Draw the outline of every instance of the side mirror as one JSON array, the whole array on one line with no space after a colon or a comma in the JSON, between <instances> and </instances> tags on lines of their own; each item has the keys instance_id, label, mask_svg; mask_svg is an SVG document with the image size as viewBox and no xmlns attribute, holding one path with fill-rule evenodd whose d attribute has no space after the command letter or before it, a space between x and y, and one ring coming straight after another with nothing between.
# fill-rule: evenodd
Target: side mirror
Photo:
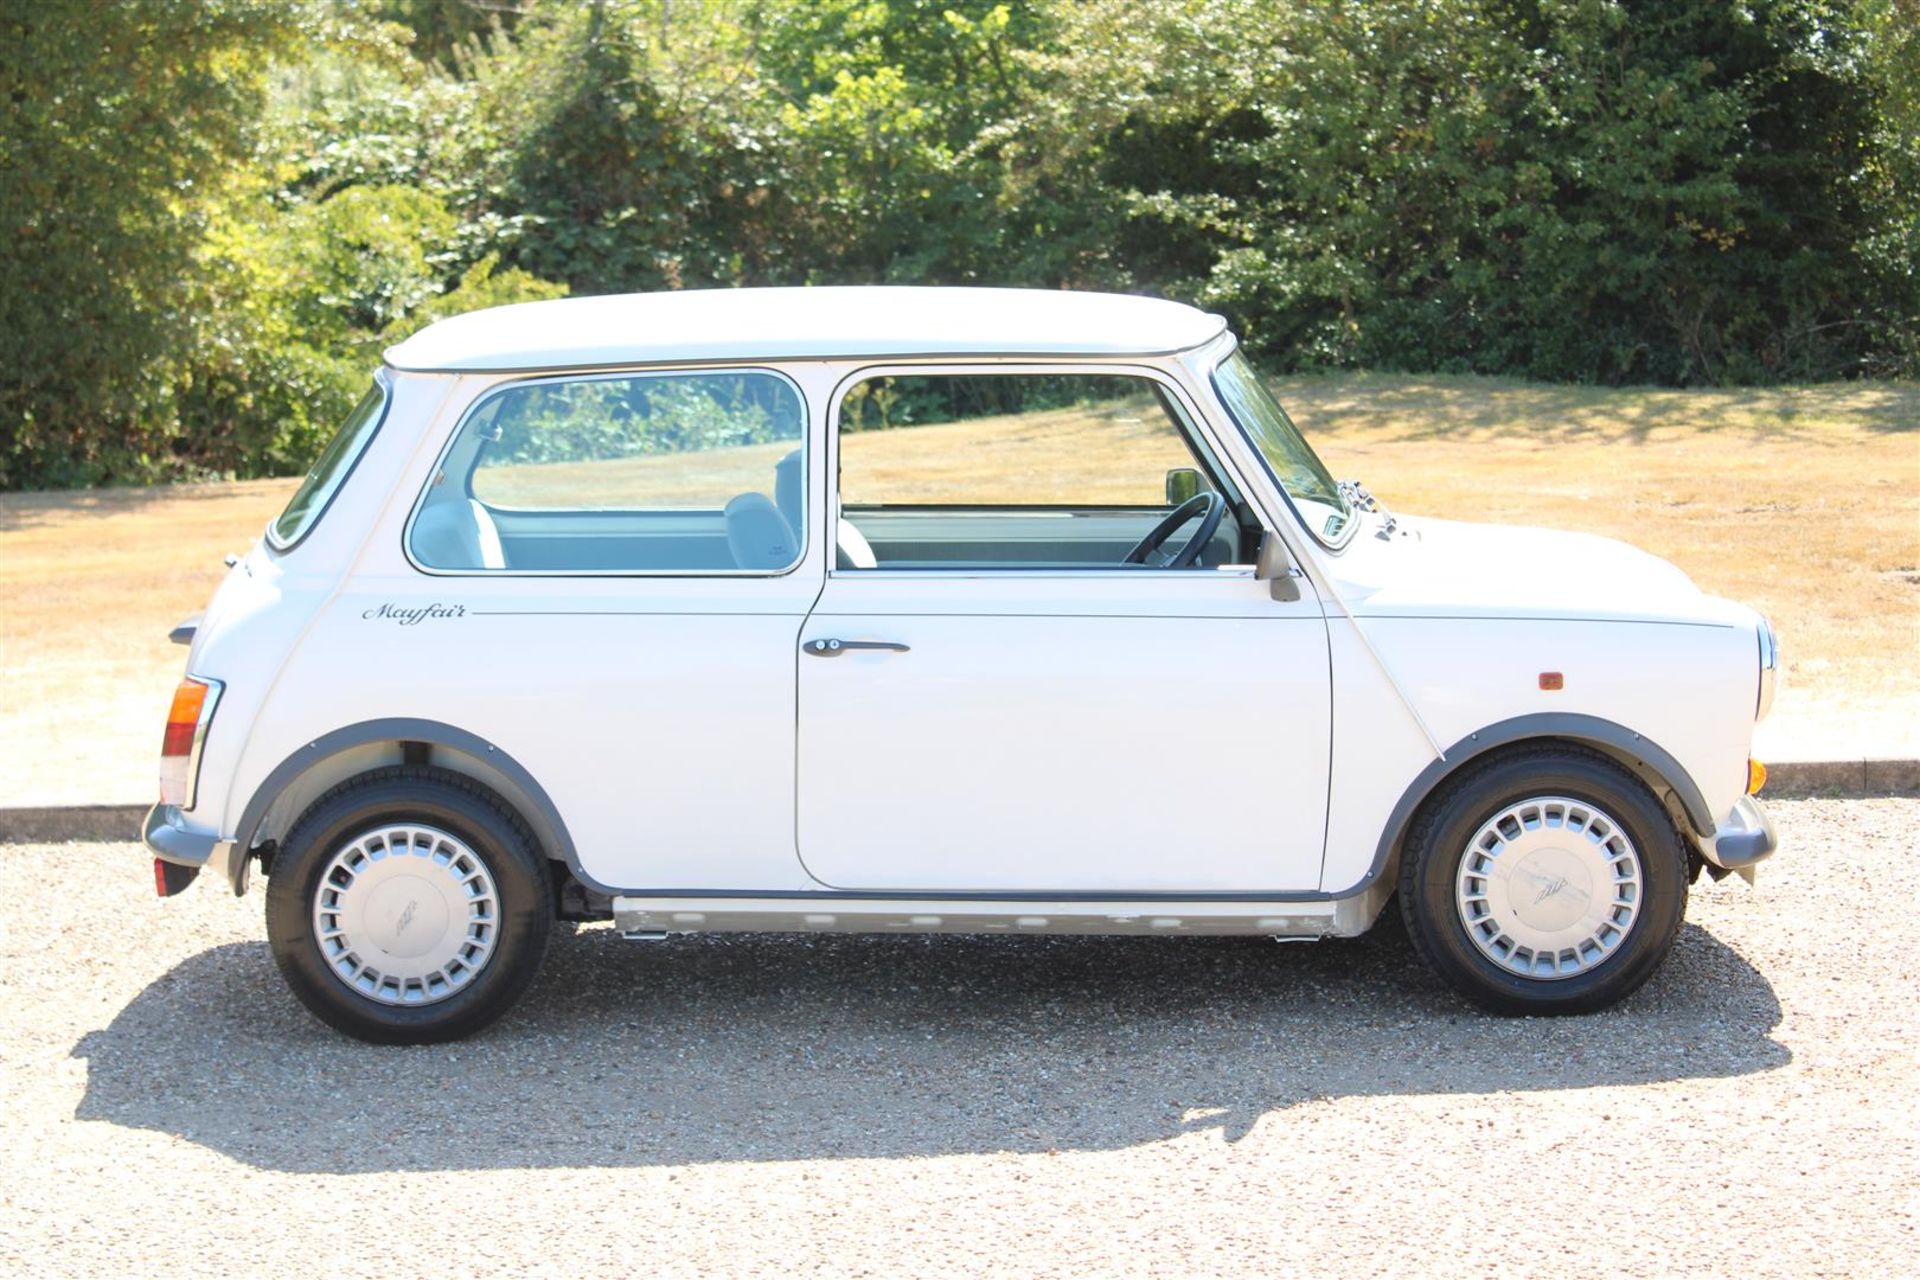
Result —
<instances>
[{"instance_id":1,"label":"side mirror","mask_svg":"<svg viewBox=\"0 0 1920 1280\"><path fill-rule=\"evenodd\" d=\"M1275 601L1289 602L1298 601L1301 597L1299 581L1303 575L1282 541L1273 532L1263 532L1257 559L1255 577L1268 582L1271 596Z\"/></svg>"},{"instance_id":2,"label":"side mirror","mask_svg":"<svg viewBox=\"0 0 1920 1280\"><path fill-rule=\"evenodd\" d=\"M1167 471L1165 477L1165 494L1168 507L1177 507L1198 495L1208 487L1200 471L1193 468L1175 468Z\"/></svg>"}]
</instances>

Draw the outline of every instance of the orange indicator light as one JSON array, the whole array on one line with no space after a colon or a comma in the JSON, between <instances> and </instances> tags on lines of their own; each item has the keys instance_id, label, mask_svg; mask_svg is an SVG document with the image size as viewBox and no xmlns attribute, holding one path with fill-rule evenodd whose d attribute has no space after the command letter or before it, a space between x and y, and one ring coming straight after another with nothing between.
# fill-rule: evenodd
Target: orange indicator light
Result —
<instances>
[{"instance_id":1,"label":"orange indicator light","mask_svg":"<svg viewBox=\"0 0 1920 1280\"><path fill-rule=\"evenodd\" d=\"M162 751L162 757L187 756L191 754L194 737L208 691L208 685L189 680L183 682L177 687L168 716Z\"/></svg>"}]
</instances>

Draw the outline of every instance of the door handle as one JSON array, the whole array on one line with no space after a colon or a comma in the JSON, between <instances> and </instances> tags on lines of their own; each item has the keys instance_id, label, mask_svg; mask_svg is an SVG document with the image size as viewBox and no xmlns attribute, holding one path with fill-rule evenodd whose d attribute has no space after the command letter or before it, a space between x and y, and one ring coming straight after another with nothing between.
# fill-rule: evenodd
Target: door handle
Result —
<instances>
[{"instance_id":1,"label":"door handle","mask_svg":"<svg viewBox=\"0 0 1920 1280\"><path fill-rule=\"evenodd\" d=\"M843 640L835 638L822 638L806 642L802 647L804 652L819 657L836 657L852 650L883 651L905 653L911 650L905 643L885 641Z\"/></svg>"}]
</instances>

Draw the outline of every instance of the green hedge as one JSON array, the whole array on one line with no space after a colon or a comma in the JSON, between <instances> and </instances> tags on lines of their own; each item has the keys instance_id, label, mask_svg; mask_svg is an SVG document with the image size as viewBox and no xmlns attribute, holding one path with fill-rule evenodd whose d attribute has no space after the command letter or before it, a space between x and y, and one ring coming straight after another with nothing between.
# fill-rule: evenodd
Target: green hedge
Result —
<instances>
[{"instance_id":1,"label":"green hedge","mask_svg":"<svg viewBox=\"0 0 1920 1280\"><path fill-rule=\"evenodd\" d=\"M16 6L0 30L0 488L297 472L354 397L384 345L442 314L524 298L643 289L884 281L1116 288L1181 297L1224 312L1268 365L1474 371L1583 382L1756 382L1920 373L1920 6L1913 0L1605 3L1600 0L1021 0L719 0L475 5L462 0L126 0L111 6Z\"/></svg>"}]
</instances>

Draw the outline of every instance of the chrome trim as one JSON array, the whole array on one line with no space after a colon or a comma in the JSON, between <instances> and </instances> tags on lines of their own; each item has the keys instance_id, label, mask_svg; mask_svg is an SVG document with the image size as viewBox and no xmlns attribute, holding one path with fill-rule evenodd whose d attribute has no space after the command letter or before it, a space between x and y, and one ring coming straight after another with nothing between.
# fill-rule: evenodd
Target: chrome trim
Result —
<instances>
[{"instance_id":1,"label":"chrome trim","mask_svg":"<svg viewBox=\"0 0 1920 1280\"><path fill-rule=\"evenodd\" d=\"M190 673L185 677L188 681L200 684L208 689L208 694L203 703L196 724L192 747L188 757L186 789L182 811L192 811L197 803L197 791L203 753L208 731L225 686L223 681L209 677L197 676Z\"/></svg>"},{"instance_id":2,"label":"chrome trim","mask_svg":"<svg viewBox=\"0 0 1920 1280\"><path fill-rule=\"evenodd\" d=\"M779 379L792 389L801 407L802 432L796 443L802 451L802 471L804 476L812 445L812 407L799 383L783 370L759 363L700 366L681 364L644 368L613 366L579 373L549 372L533 377L515 377L489 385L467 403L453 429L449 431L402 526L401 551L408 565L423 575L441 578L607 578L626 579L779 578L793 575L805 564L810 547L807 528L795 530L798 540L795 560L778 570L715 569L634 571L620 570L440 569L426 566L414 557L410 543L414 526L453 446L481 407L497 396L522 387L548 383L608 381L624 378L658 378L674 376L684 370L692 377L700 373L758 373ZM519 512L549 510L542 508L487 508Z\"/></svg>"},{"instance_id":3,"label":"chrome trim","mask_svg":"<svg viewBox=\"0 0 1920 1280\"><path fill-rule=\"evenodd\" d=\"M1374 923L1392 888L1384 883L1346 897L1313 901L1100 897L1067 900L1042 893L1029 898L986 898L805 893L728 896L615 895L612 904L616 928L629 938L651 940L675 933L766 931L830 933L1062 933L1102 935L1206 934L1259 935L1299 939L1360 936Z\"/></svg>"},{"instance_id":4,"label":"chrome trim","mask_svg":"<svg viewBox=\"0 0 1920 1280\"><path fill-rule=\"evenodd\" d=\"M181 825L181 810L176 806L157 803L149 810L143 825L142 844L158 858L176 865L209 869L218 873L240 892L240 886L236 884L237 845L234 841L209 834L190 831ZM244 858L239 858L239 865L244 866Z\"/></svg>"},{"instance_id":5,"label":"chrome trim","mask_svg":"<svg viewBox=\"0 0 1920 1280\"><path fill-rule=\"evenodd\" d=\"M1695 842L1699 853L1706 861L1726 870L1745 873L1778 850L1778 836L1769 815L1753 796L1742 796L1711 835L1702 836Z\"/></svg>"},{"instance_id":6,"label":"chrome trim","mask_svg":"<svg viewBox=\"0 0 1920 1280\"><path fill-rule=\"evenodd\" d=\"M982 358L964 353L911 361L887 360L853 366L835 385L826 403L825 440L828 481L825 510L829 529L845 516L839 484L840 413L846 395L859 383L899 373L903 376L999 376L1087 374L1089 365L1071 357ZM1262 533L1275 533L1273 516L1238 465L1229 458L1218 435L1220 428L1206 413L1191 388L1161 366L1136 364L1137 357L1111 357L1097 361L1105 376L1134 378L1156 384L1173 402L1183 420L1174 424L1192 452L1197 449L1204 477L1225 483L1260 517ZM1195 568L1170 570L1118 564L1056 569L1036 569L957 562L950 569L906 568L840 569L831 555L825 568L828 576L885 574L902 576L925 575L931 578L1025 576L1075 578L1120 573L1194 580ZM1255 577L1255 566L1235 564L1201 571L1229 576ZM1168 356L1201 351L1233 336L1224 328L1209 341ZM1069 518L1077 509L1048 503L1052 513ZM1206 389L1217 405L1217 395L1210 386ZM1228 414L1227 426L1239 430Z\"/></svg>"},{"instance_id":7,"label":"chrome trim","mask_svg":"<svg viewBox=\"0 0 1920 1280\"><path fill-rule=\"evenodd\" d=\"M141 838L144 846L158 858L176 865L202 867L207 864L218 842L218 837L186 831L178 825L180 811L177 806L156 803L150 809L144 821Z\"/></svg>"},{"instance_id":8,"label":"chrome trim","mask_svg":"<svg viewBox=\"0 0 1920 1280\"><path fill-rule=\"evenodd\" d=\"M1759 669L1755 721L1764 720L1772 708L1778 682L1779 648L1777 636L1768 620L1762 615L1757 626Z\"/></svg>"},{"instance_id":9,"label":"chrome trim","mask_svg":"<svg viewBox=\"0 0 1920 1280\"><path fill-rule=\"evenodd\" d=\"M276 527L285 509L269 520L261 539L269 551L276 556L288 554L301 545L329 512L334 501L351 480L361 461L369 451L385 425L394 400L391 376L384 367L375 371L373 381L381 396L381 404L372 429L318 509L294 538L283 543L276 537ZM229 558L227 564L230 569L236 560Z\"/></svg>"},{"instance_id":10,"label":"chrome trim","mask_svg":"<svg viewBox=\"0 0 1920 1280\"><path fill-rule=\"evenodd\" d=\"M1297 525L1311 541L1325 551L1337 555L1351 545L1363 520L1361 509L1350 506L1349 518L1340 536L1330 541L1314 530L1308 522L1264 452L1252 438L1247 426L1239 420L1221 394L1217 378L1221 366L1241 348L1237 336L1229 334L1233 341L1225 346L1207 367L1207 389L1220 412L1250 450ZM1287 420L1311 451L1312 443L1287 414Z\"/></svg>"},{"instance_id":11,"label":"chrome trim","mask_svg":"<svg viewBox=\"0 0 1920 1280\"><path fill-rule=\"evenodd\" d=\"M934 568L923 565L895 568L879 565L872 568L831 568L829 576L869 577L882 574L893 580L944 580L984 578L998 579L1017 578L1032 580L1078 580L1124 576L1130 579L1193 581L1232 579L1254 580L1257 575L1255 567L1240 565L1226 565L1209 568L1163 569L1115 564L1089 565L1077 568L1024 568L1018 565L998 566L956 561L951 568Z\"/></svg>"}]
</instances>

